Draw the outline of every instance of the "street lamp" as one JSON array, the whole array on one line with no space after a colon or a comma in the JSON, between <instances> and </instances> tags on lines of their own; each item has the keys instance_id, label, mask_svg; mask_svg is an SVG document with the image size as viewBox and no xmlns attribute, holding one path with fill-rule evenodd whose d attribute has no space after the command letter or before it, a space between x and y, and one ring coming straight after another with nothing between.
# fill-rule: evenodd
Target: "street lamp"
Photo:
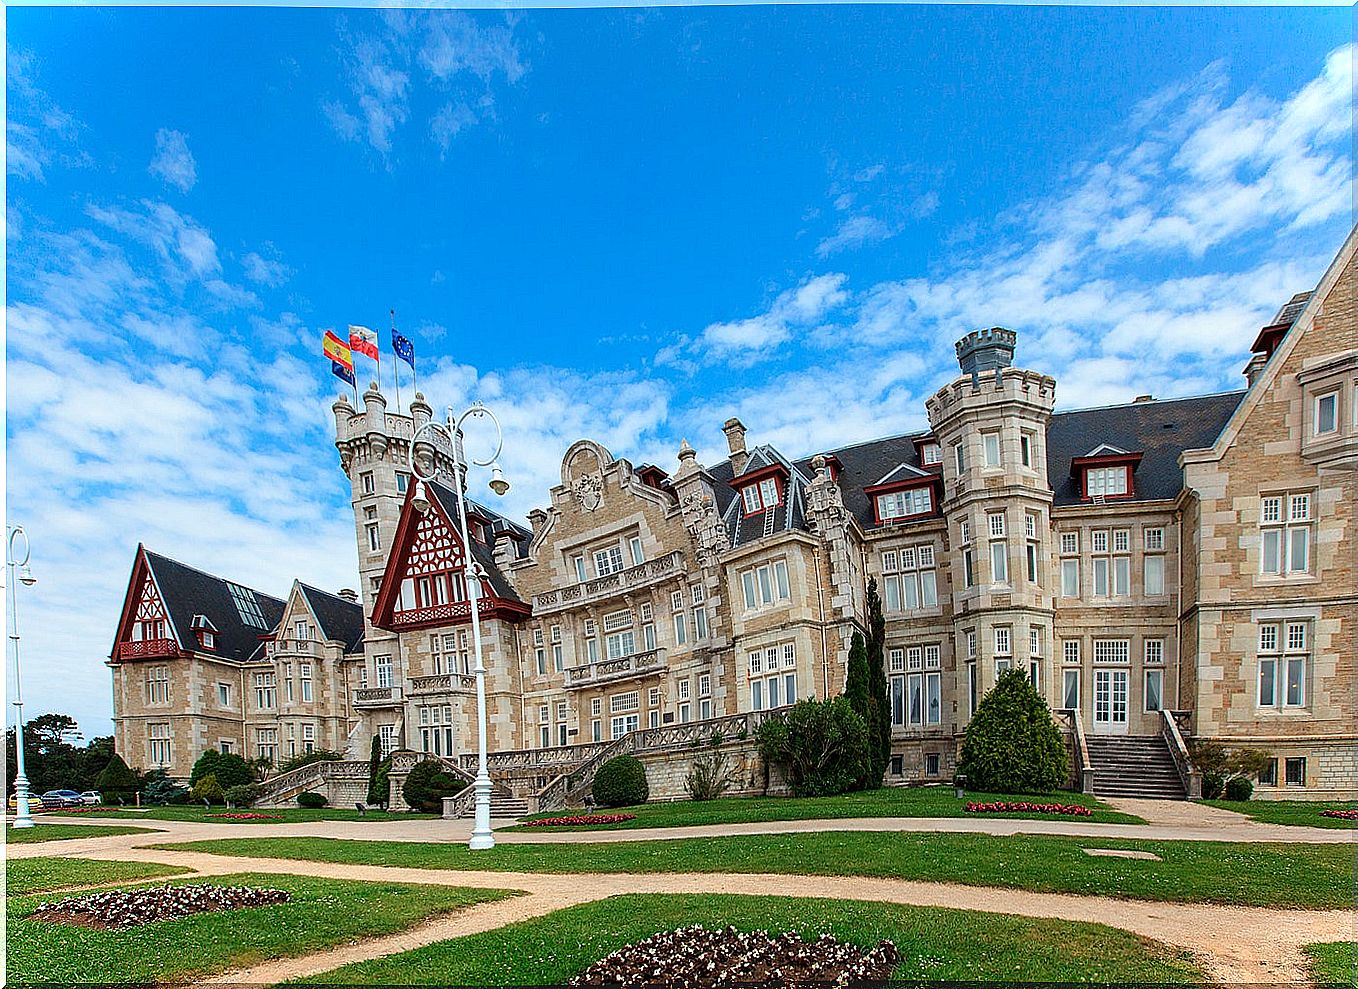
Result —
<instances>
[{"instance_id":1,"label":"street lamp","mask_svg":"<svg viewBox=\"0 0 1358 989\"><path fill-rule=\"evenodd\" d=\"M23 730L23 711L19 662L20 658L16 579L27 587L37 582L29 566L30 546L25 530L20 526L7 526L7 563L10 613L10 629L9 636L12 646L15 682L14 705L16 712L16 816L12 826L16 828L30 828L34 826L29 810L29 782L25 772ZM16 544L22 537L22 559L16 551Z\"/></svg>"},{"instance_id":2,"label":"street lamp","mask_svg":"<svg viewBox=\"0 0 1358 989\"><path fill-rule=\"evenodd\" d=\"M473 831L469 843L471 850L492 849L496 843L490 826L490 798L492 787L487 764L487 727L485 689L485 670L479 614L479 602L485 571L472 555L466 511L466 480L469 466L491 467L489 486L496 495L503 496L510 488L497 462L503 446L503 432L495 415L478 401L455 420L452 408L447 409L447 424L430 421L422 425L412 436L409 450L409 464L412 475L416 478L416 488L412 496L412 507L420 514L426 513L431 505L425 482L434 480L437 462L431 458L428 474L422 473L414 450L421 433L426 430L442 432L450 442L457 489L459 522L468 576L467 585L472 624L477 698L478 769L474 783L475 811ZM489 459L468 461L463 446L462 425L468 418L488 418L496 430L496 445Z\"/></svg>"}]
</instances>

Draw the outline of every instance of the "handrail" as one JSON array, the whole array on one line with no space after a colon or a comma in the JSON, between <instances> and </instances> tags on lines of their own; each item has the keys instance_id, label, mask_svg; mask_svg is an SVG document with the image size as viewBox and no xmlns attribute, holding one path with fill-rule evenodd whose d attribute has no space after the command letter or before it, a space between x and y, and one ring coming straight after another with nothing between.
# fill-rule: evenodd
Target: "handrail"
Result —
<instances>
[{"instance_id":1,"label":"handrail","mask_svg":"<svg viewBox=\"0 0 1358 989\"><path fill-rule=\"evenodd\" d=\"M570 805L572 800L583 795L583 781L587 780L592 783L592 772L606 759L632 751L634 747L636 732L627 732L600 748L584 762L572 770L557 776L538 792L530 803L530 810L535 813Z\"/></svg>"},{"instance_id":2,"label":"handrail","mask_svg":"<svg viewBox=\"0 0 1358 989\"><path fill-rule=\"evenodd\" d=\"M366 762L351 760L335 760L331 759L314 762L272 777L261 784L259 800L277 800L281 794L298 787L304 788L313 784L323 782L332 777L346 775L342 770L347 768L348 772L366 775L368 767Z\"/></svg>"},{"instance_id":3,"label":"handrail","mask_svg":"<svg viewBox=\"0 0 1358 989\"><path fill-rule=\"evenodd\" d=\"M1192 800L1202 800L1202 775L1192 764L1191 757L1178 725L1176 713L1161 708L1162 720L1161 727L1162 733L1179 774L1187 799Z\"/></svg>"}]
</instances>

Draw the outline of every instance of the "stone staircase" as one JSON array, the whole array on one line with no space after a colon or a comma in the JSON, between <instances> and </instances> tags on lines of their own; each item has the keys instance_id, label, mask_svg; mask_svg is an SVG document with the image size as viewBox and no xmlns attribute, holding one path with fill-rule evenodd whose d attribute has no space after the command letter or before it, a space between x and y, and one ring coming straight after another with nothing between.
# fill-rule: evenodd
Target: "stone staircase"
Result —
<instances>
[{"instance_id":1,"label":"stone staircase","mask_svg":"<svg viewBox=\"0 0 1358 989\"><path fill-rule=\"evenodd\" d=\"M1174 760L1163 736L1110 736L1090 733L1086 738L1090 762L1095 771L1093 788L1095 796L1185 800L1186 793Z\"/></svg>"}]
</instances>

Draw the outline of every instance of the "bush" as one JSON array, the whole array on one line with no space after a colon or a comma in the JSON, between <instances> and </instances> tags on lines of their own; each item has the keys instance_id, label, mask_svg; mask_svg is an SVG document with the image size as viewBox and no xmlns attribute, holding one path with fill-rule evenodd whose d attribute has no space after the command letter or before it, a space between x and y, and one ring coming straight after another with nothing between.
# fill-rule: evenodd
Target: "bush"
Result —
<instances>
[{"instance_id":1,"label":"bush","mask_svg":"<svg viewBox=\"0 0 1358 989\"><path fill-rule=\"evenodd\" d=\"M226 802L237 808L250 808L259 797L261 790L260 786L256 784L244 784L225 788L224 797Z\"/></svg>"},{"instance_id":2,"label":"bush","mask_svg":"<svg viewBox=\"0 0 1358 989\"><path fill-rule=\"evenodd\" d=\"M1000 675L995 686L982 700L966 731L959 769L973 789L1001 793L1046 793L1065 785L1069 777L1069 761L1064 742L1045 702L1030 683L1025 671L1011 668Z\"/></svg>"},{"instance_id":3,"label":"bush","mask_svg":"<svg viewBox=\"0 0 1358 989\"><path fill-rule=\"evenodd\" d=\"M1262 750L1249 748L1229 748L1217 742L1205 741L1190 741L1188 745L1191 764L1202 773L1203 798L1218 799L1226 792L1229 798L1229 785L1233 781L1251 776L1257 777L1269 767L1272 760L1268 753ZM1252 783L1249 792L1252 796Z\"/></svg>"},{"instance_id":4,"label":"bush","mask_svg":"<svg viewBox=\"0 0 1358 989\"><path fill-rule=\"evenodd\" d=\"M277 766L277 772L281 774L318 762L339 761L344 758L341 753L328 750L318 749L311 752L295 756L285 760Z\"/></svg>"},{"instance_id":5,"label":"bush","mask_svg":"<svg viewBox=\"0 0 1358 989\"><path fill-rule=\"evenodd\" d=\"M735 776L734 770L730 767L726 754L720 751L714 751L695 759L685 781L686 790L692 799L696 801L712 800L718 798L733 784Z\"/></svg>"},{"instance_id":6,"label":"bush","mask_svg":"<svg viewBox=\"0 0 1358 989\"><path fill-rule=\"evenodd\" d=\"M862 788L868 775L869 757L869 740L866 722L853 708L845 696L822 701L806 700L797 703L785 713L762 722L755 733L760 752L767 764L782 766L795 796L829 796Z\"/></svg>"},{"instance_id":7,"label":"bush","mask_svg":"<svg viewBox=\"0 0 1358 989\"><path fill-rule=\"evenodd\" d=\"M1202 782L1203 798L1208 799L1218 799L1223 795L1226 779L1223 773L1211 771L1202 772Z\"/></svg>"},{"instance_id":8,"label":"bush","mask_svg":"<svg viewBox=\"0 0 1358 989\"><path fill-rule=\"evenodd\" d=\"M318 809L325 806L328 802L327 797L321 794L312 792L303 792L297 796L297 802L300 807L310 809Z\"/></svg>"},{"instance_id":9,"label":"bush","mask_svg":"<svg viewBox=\"0 0 1358 989\"><path fill-rule=\"evenodd\" d=\"M1238 776L1226 781L1224 789L1226 799L1232 801L1247 801L1251 799L1253 790L1253 783L1247 778L1243 776Z\"/></svg>"},{"instance_id":10,"label":"bush","mask_svg":"<svg viewBox=\"0 0 1358 989\"><path fill-rule=\"evenodd\" d=\"M119 755L114 754L96 778L95 787L100 793L106 805L116 803L120 799L131 799L139 787L139 781L136 775Z\"/></svg>"},{"instance_id":11,"label":"bush","mask_svg":"<svg viewBox=\"0 0 1358 989\"><path fill-rule=\"evenodd\" d=\"M144 792L144 798L147 803L155 805L172 804L185 804L189 799L189 790L175 783L162 773L148 780Z\"/></svg>"},{"instance_id":12,"label":"bush","mask_svg":"<svg viewBox=\"0 0 1358 989\"><path fill-rule=\"evenodd\" d=\"M592 795L597 806L618 807L643 804L649 799L649 790L645 770L639 760L629 755L621 755L607 761L598 769L592 784Z\"/></svg>"},{"instance_id":13,"label":"bush","mask_svg":"<svg viewBox=\"0 0 1358 989\"><path fill-rule=\"evenodd\" d=\"M413 767L402 787L402 796L413 809L436 814L442 814L444 797L456 795L466 787L466 781L460 777L447 772L439 761L424 760Z\"/></svg>"},{"instance_id":14,"label":"bush","mask_svg":"<svg viewBox=\"0 0 1358 989\"><path fill-rule=\"evenodd\" d=\"M215 774L209 773L196 782L190 792L191 799L195 802L201 802L206 800L214 804L220 804L225 802L225 793Z\"/></svg>"},{"instance_id":15,"label":"bush","mask_svg":"<svg viewBox=\"0 0 1358 989\"><path fill-rule=\"evenodd\" d=\"M210 749L203 752L195 763L190 775L190 784L194 785L210 774L216 777L219 787L225 788L255 783L257 778L254 768L242 757L233 753L222 753L214 749Z\"/></svg>"}]
</instances>

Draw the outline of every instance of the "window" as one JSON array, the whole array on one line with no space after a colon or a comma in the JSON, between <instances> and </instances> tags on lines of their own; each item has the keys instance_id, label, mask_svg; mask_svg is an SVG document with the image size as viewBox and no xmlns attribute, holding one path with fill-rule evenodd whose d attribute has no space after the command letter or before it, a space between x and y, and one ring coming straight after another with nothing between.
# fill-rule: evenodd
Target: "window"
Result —
<instances>
[{"instance_id":1,"label":"window","mask_svg":"<svg viewBox=\"0 0 1358 989\"><path fill-rule=\"evenodd\" d=\"M634 690L613 695L609 699L610 714L615 714L639 710L639 692Z\"/></svg>"},{"instance_id":2,"label":"window","mask_svg":"<svg viewBox=\"0 0 1358 989\"><path fill-rule=\"evenodd\" d=\"M566 702L558 702L556 706L556 713L557 745L564 746L568 744L568 706Z\"/></svg>"},{"instance_id":3,"label":"window","mask_svg":"<svg viewBox=\"0 0 1358 989\"><path fill-rule=\"evenodd\" d=\"M661 689L653 687L648 690L648 706L654 708L660 706L661 702Z\"/></svg>"},{"instance_id":4,"label":"window","mask_svg":"<svg viewBox=\"0 0 1358 989\"><path fill-rule=\"evenodd\" d=\"M605 636L605 654L610 660L623 658L632 655L636 652L635 645L635 634L632 629L622 631L609 634Z\"/></svg>"},{"instance_id":5,"label":"window","mask_svg":"<svg viewBox=\"0 0 1358 989\"><path fill-rule=\"evenodd\" d=\"M1124 639L1094 639L1094 660L1095 664L1104 663L1128 664L1130 655L1130 640Z\"/></svg>"},{"instance_id":6,"label":"window","mask_svg":"<svg viewBox=\"0 0 1358 989\"><path fill-rule=\"evenodd\" d=\"M878 519L884 522L896 519L928 514L933 511L932 489L929 485L908 490L881 494L876 497Z\"/></svg>"},{"instance_id":7,"label":"window","mask_svg":"<svg viewBox=\"0 0 1358 989\"><path fill-rule=\"evenodd\" d=\"M1031 467L1034 463L1034 438L1032 433L1025 431L1021 431L1020 436L1020 456L1021 464L1026 467Z\"/></svg>"},{"instance_id":8,"label":"window","mask_svg":"<svg viewBox=\"0 0 1358 989\"><path fill-rule=\"evenodd\" d=\"M904 650L904 659L900 658L903 650L892 650L892 669L905 671L890 678L890 706L893 725L910 728L941 724L941 674L940 647L937 643L921 646L911 646Z\"/></svg>"},{"instance_id":9,"label":"window","mask_svg":"<svg viewBox=\"0 0 1358 989\"><path fill-rule=\"evenodd\" d=\"M203 630L201 633L201 643L204 649L211 649L215 648L215 636L211 631Z\"/></svg>"},{"instance_id":10,"label":"window","mask_svg":"<svg viewBox=\"0 0 1358 989\"><path fill-rule=\"evenodd\" d=\"M1080 591L1080 579L1079 575L1080 561L1076 559L1062 559L1061 564L1061 594L1065 597L1079 597Z\"/></svg>"},{"instance_id":11,"label":"window","mask_svg":"<svg viewBox=\"0 0 1358 989\"><path fill-rule=\"evenodd\" d=\"M157 766L165 766L170 765L172 760L171 741L171 727L169 723L150 723L148 727L148 753L150 763Z\"/></svg>"},{"instance_id":12,"label":"window","mask_svg":"<svg viewBox=\"0 0 1358 989\"><path fill-rule=\"evenodd\" d=\"M996 467L1001 465L1000 437L998 432L988 432L983 434L983 443L984 467Z\"/></svg>"},{"instance_id":13,"label":"window","mask_svg":"<svg viewBox=\"0 0 1358 989\"><path fill-rule=\"evenodd\" d=\"M1080 641L1077 639L1067 639L1062 642L1063 652L1063 662L1070 664L1078 664L1080 661Z\"/></svg>"},{"instance_id":14,"label":"window","mask_svg":"<svg viewBox=\"0 0 1358 989\"><path fill-rule=\"evenodd\" d=\"M711 695L711 674L701 674L698 678L698 695L702 697Z\"/></svg>"},{"instance_id":15,"label":"window","mask_svg":"<svg viewBox=\"0 0 1358 989\"><path fill-rule=\"evenodd\" d=\"M1063 669L1063 701L1062 705L1064 709L1078 710L1080 706L1080 670L1077 668Z\"/></svg>"},{"instance_id":16,"label":"window","mask_svg":"<svg viewBox=\"0 0 1358 989\"><path fill-rule=\"evenodd\" d=\"M591 721L591 740L594 742L600 742L602 739L602 734L601 721L597 719Z\"/></svg>"},{"instance_id":17,"label":"window","mask_svg":"<svg viewBox=\"0 0 1358 989\"><path fill-rule=\"evenodd\" d=\"M226 708L231 706L231 684L226 682L220 682L217 684L218 702L220 707Z\"/></svg>"},{"instance_id":18,"label":"window","mask_svg":"<svg viewBox=\"0 0 1358 989\"><path fill-rule=\"evenodd\" d=\"M643 546L641 538L637 536L629 538L629 552L632 565L639 565L645 561Z\"/></svg>"},{"instance_id":19,"label":"window","mask_svg":"<svg viewBox=\"0 0 1358 989\"><path fill-rule=\"evenodd\" d=\"M1149 638L1143 641L1143 662L1147 665L1160 665L1164 664L1165 646L1165 640L1158 638Z\"/></svg>"},{"instance_id":20,"label":"window","mask_svg":"<svg viewBox=\"0 0 1358 989\"><path fill-rule=\"evenodd\" d=\"M1314 423L1314 435L1323 435L1336 432L1338 428L1338 417L1339 395L1337 391L1325 395L1319 396L1315 399Z\"/></svg>"},{"instance_id":21,"label":"window","mask_svg":"<svg viewBox=\"0 0 1358 989\"><path fill-rule=\"evenodd\" d=\"M630 732L638 730L639 726L639 715L635 713L611 718L611 739L617 739Z\"/></svg>"},{"instance_id":22,"label":"window","mask_svg":"<svg viewBox=\"0 0 1358 989\"><path fill-rule=\"evenodd\" d=\"M305 620L299 620L295 622L294 631L294 637L300 641L305 641L310 639L310 627Z\"/></svg>"},{"instance_id":23,"label":"window","mask_svg":"<svg viewBox=\"0 0 1358 989\"><path fill-rule=\"evenodd\" d=\"M1302 757L1285 758L1285 784L1289 786L1304 786L1306 782L1306 759Z\"/></svg>"},{"instance_id":24,"label":"window","mask_svg":"<svg viewBox=\"0 0 1358 989\"><path fill-rule=\"evenodd\" d=\"M1143 708L1145 712L1157 712L1161 710L1163 705L1163 683L1164 671L1160 669L1148 669L1144 671L1145 684Z\"/></svg>"},{"instance_id":25,"label":"window","mask_svg":"<svg viewBox=\"0 0 1358 989\"><path fill-rule=\"evenodd\" d=\"M547 671L546 662L546 654L544 636L542 629L535 629L533 632L535 664L538 675L545 675Z\"/></svg>"},{"instance_id":26,"label":"window","mask_svg":"<svg viewBox=\"0 0 1358 989\"><path fill-rule=\"evenodd\" d=\"M452 709L450 705L437 705L419 708L421 748L423 752L446 756L454 755L454 731L452 723Z\"/></svg>"},{"instance_id":27,"label":"window","mask_svg":"<svg viewBox=\"0 0 1358 989\"><path fill-rule=\"evenodd\" d=\"M780 495L779 486L776 478L766 478L757 483L746 485L741 491L744 506L745 514L752 514L775 507L780 503Z\"/></svg>"},{"instance_id":28,"label":"window","mask_svg":"<svg viewBox=\"0 0 1358 989\"><path fill-rule=\"evenodd\" d=\"M1008 557L1007 544L1001 540L990 543L992 582L996 584L1007 584L1009 580L1008 567Z\"/></svg>"},{"instance_id":29,"label":"window","mask_svg":"<svg viewBox=\"0 0 1358 989\"><path fill-rule=\"evenodd\" d=\"M752 610L790 599L790 594L786 562L781 559L744 572L741 576L746 610Z\"/></svg>"},{"instance_id":30,"label":"window","mask_svg":"<svg viewBox=\"0 0 1358 989\"><path fill-rule=\"evenodd\" d=\"M1260 772L1258 776L1258 781L1260 785L1277 786L1277 759L1269 759L1266 765Z\"/></svg>"},{"instance_id":31,"label":"window","mask_svg":"<svg viewBox=\"0 0 1358 989\"><path fill-rule=\"evenodd\" d=\"M988 522L988 529L990 538L1003 538L1006 534L1006 516L1002 513L992 513L987 516Z\"/></svg>"},{"instance_id":32,"label":"window","mask_svg":"<svg viewBox=\"0 0 1358 989\"><path fill-rule=\"evenodd\" d=\"M1128 468L1124 466L1096 467L1087 468L1085 474L1085 497L1107 497L1124 496L1128 494Z\"/></svg>"},{"instance_id":33,"label":"window","mask_svg":"<svg viewBox=\"0 0 1358 989\"><path fill-rule=\"evenodd\" d=\"M928 466L941 464L942 460L941 448L939 444L931 442L923 444L921 448L921 461L923 465Z\"/></svg>"},{"instance_id":34,"label":"window","mask_svg":"<svg viewBox=\"0 0 1358 989\"><path fill-rule=\"evenodd\" d=\"M539 740L541 748L545 748L550 747L551 743L550 710L549 705L541 705L539 708Z\"/></svg>"},{"instance_id":35,"label":"window","mask_svg":"<svg viewBox=\"0 0 1358 989\"><path fill-rule=\"evenodd\" d=\"M657 647L656 633L654 623L648 622L642 626L642 631L643 649L646 651L654 651Z\"/></svg>"},{"instance_id":36,"label":"window","mask_svg":"<svg viewBox=\"0 0 1358 989\"><path fill-rule=\"evenodd\" d=\"M601 577L607 576L624 569L622 550L620 546L614 545L595 552L594 557L596 576Z\"/></svg>"},{"instance_id":37,"label":"window","mask_svg":"<svg viewBox=\"0 0 1358 989\"><path fill-rule=\"evenodd\" d=\"M931 543L916 547L908 547L882 554L884 570L889 569L883 576L883 604L885 610L895 612L937 607L937 576L935 566L935 548Z\"/></svg>"},{"instance_id":38,"label":"window","mask_svg":"<svg viewBox=\"0 0 1358 989\"><path fill-rule=\"evenodd\" d=\"M397 472L395 476L396 482L396 489L398 494L404 494L407 490L409 483L410 475L403 472Z\"/></svg>"},{"instance_id":39,"label":"window","mask_svg":"<svg viewBox=\"0 0 1358 989\"><path fill-rule=\"evenodd\" d=\"M233 741L224 739L219 739L219 751L223 754L234 754L234 745Z\"/></svg>"},{"instance_id":40,"label":"window","mask_svg":"<svg viewBox=\"0 0 1358 989\"><path fill-rule=\"evenodd\" d=\"M169 674L167 666L154 666L147 669L146 678L146 692L148 704L164 704L169 702L170 696Z\"/></svg>"},{"instance_id":41,"label":"window","mask_svg":"<svg viewBox=\"0 0 1358 989\"><path fill-rule=\"evenodd\" d=\"M1261 497L1260 523L1262 544L1261 555L1261 573L1283 575L1309 572L1309 553L1312 519L1310 493L1291 493Z\"/></svg>"},{"instance_id":42,"label":"window","mask_svg":"<svg viewBox=\"0 0 1358 989\"><path fill-rule=\"evenodd\" d=\"M1130 530L1120 529L1112 531L1111 552L1122 555L1107 556L1110 551L1110 532L1106 530L1096 530L1091 533L1091 552L1095 554L1092 560L1094 588L1094 597L1126 596L1130 594L1131 559L1129 555L1130 545Z\"/></svg>"},{"instance_id":43,"label":"window","mask_svg":"<svg viewBox=\"0 0 1358 989\"><path fill-rule=\"evenodd\" d=\"M587 578L585 566L585 559L583 555L576 555L572 557L572 564L576 577L577 582L584 582Z\"/></svg>"},{"instance_id":44,"label":"window","mask_svg":"<svg viewBox=\"0 0 1358 989\"><path fill-rule=\"evenodd\" d=\"M313 698L312 664L308 663L302 663L299 668L300 676L300 693L302 702L311 702Z\"/></svg>"},{"instance_id":45,"label":"window","mask_svg":"<svg viewBox=\"0 0 1358 989\"><path fill-rule=\"evenodd\" d=\"M965 632L966 650L966 656L970 659L975 659L977 655L977 640L975 630L969 630Z\"/></svg>"},{"instance_id":46,"label":"window","mask_svg":"<svg viewBox=\"0 0 1358 989\"><path fill-rule=\"evenodd\" d=\"M1264 623L1259 626L1258 671L1258 703L1260 707L1301 708L1307 704L1307 672L1309 664L1309 623L1293 621L1284 624Z\"/></svg>"},{"instance_id":47,"label":"window","mask_svg":"<svg viewBox=\"0 0 1358 989\"><path fill-rule=\"evenodd\" d=\"M657 708L653 708L648 713L648 727L653 729L660 727L661 721L661 711Z\"/></svg>"},{"instance_id":48,"label":"window","mask_svg":"<svg viewBox=\"0 0 1358 989\"><path fill-rule=\"evenodd\" d=\"M261 710L273 709L276 704L276 694L277 674L272 672L254 673L253 681L256 697L256 707Z\"/></svg>"},{"instance_id":49,"label":"window","mask_svg":"<svg viewBox=\"0 0 1358 989\"><path fill-rule=\"evenodd\" d=\"M953 446L956 468L959 475L963 474L966 469L966 464L965 449L963 444L959 443Z\"/></svg>"},{"instance_id":50,"label":"window","mask_svg":"<svg viewBox=\"0 0 1358 989\"><path fill-rule=\"evenodd\" d=\"M256 733L257 756L272 764L276 759L277 753L278 733L277 728L258 728Z\"/></svg>"},{"instance_id":51,"label":"window","mask_svg":"<svg viewBox=\"0 0 1358 989\"><path fill-rule=\"evenodd\" d=\"M1007 626L998 626L994 628L994 651L996 655L1012 655L1011 629Z\"/></svg>"},{"instance_id":52,"label":"window","mask_svg":"<svg viewBox=\"0 0 1358 989\"><path fill-rule=\"evenodd\" d=\"M1060 535L1060 551L1062 555L1077 554L1079 551L1079 533L1078 532L1062 532Z\"/></svg>"},{"instance_id":53,"label":"window","mask_svg":"<svg viewBox=\"0 0 1358 989\"><path fill-rule=\"evenodd\" d=\"M371 494L375 492L375 480L373 472L366 472L361 475L361 485L363 494Z\"/></svg>"},{"instance_id":54,"label":"window","mask_svg":"<svg viewBox=\"0 0 1358 989\"><path fill-rule=\"evenodd\" d=\"M393 724L383 724L378 726L378 734L381 753L384 758L392 753L395 749L397 745L397 726Z\"/></svg>"},{"instance_id":55,"label":"window","mask_svg":"<svg viewBox=\"0 0 1358 989\"><path fill-rule=\"evenodd\" d=\"M377 523L367 524L365 528L369 550L370 553L374 553L379 552L381 547L380 540L380 528Z\"/></svg>"},{"instance_id":56,"label":"window","mask_svg":"<svg viewBox=\"0 0 1358 989\"><path fill-rule=\"evenodd\" d=\"M1164 539L1164 529L1159 527L1147 528L1143 530L1143 537L1144 549L1149 552L1156 552L1164 550L1165 546Z\"/></svg>"},{"instance_id":57,"label":"window","mask_svg":"<svg viewBox=\"0 0 1358 989\"><path fill-rule=\"evenodd\" d=\"M1164 557L1159 555L1146 555L1143 562L1144 566L1144 594L1149 595L1164 595Z\"/></svg>"},{"instance_id":58,"label":"window","mask_svg":"<svg viewBox=\"0 0 1358 989\"><path fill-rule=\"evenodd\" d=\"M969 715L974 716L978 705L978 674L976 661L967 663L968 683Z\"/></svg>"},{"instance_id":59,"label":"window","mask_svg":"<svg viewBox=\"0 0 1358 989\"><path fill-rule=\"evenodd\" d=\"M381 688L390 688L393 684L392 659L391 655L379 655L374 658L374 662L376 678L376 687Z\"/></svg>"},{"instance_id":60,"label":"window","mask_svg":"<svg viewBox=\"0 0 1358 989\"><path fill-rule=\"evenodd\" d=\"M796 683L796 651L794 643L788 642L748 653L748 668L750 676L750 690L751 708L757 711L795 704L798 698Z\"/></svg>"}]
</instances>

